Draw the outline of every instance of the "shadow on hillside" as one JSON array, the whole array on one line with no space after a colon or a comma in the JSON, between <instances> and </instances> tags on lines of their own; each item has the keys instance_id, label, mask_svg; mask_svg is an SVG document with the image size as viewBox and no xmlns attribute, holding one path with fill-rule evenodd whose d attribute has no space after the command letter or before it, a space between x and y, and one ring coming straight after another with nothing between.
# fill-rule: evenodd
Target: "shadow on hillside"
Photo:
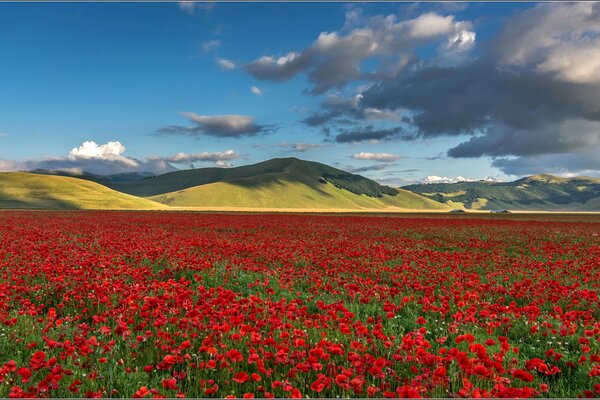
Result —
<instances>
[{"instance_id":1,"label":"shadow on hillside","mask_svg":"<svg viewBox=\"0 0 600 400\"><path fill-rule=\"evenodd\" d=\"M298 170L298 160L291 158L275 159L257 164L232 168L204 168L197 170L182 170L136 181L124 182L98 182L118 191L134 195L146 197L175 192L212 183L222 182L250 189L266 188L273 185L284 185L284 182L301 183L308 186L326 196L332 196L321 188L317 171L312 170L308 173L303 170Z\"/></svg>"},{"instance_id":2,"label":"shadow on hillside","mask_svg":"<svg viewBox=\"0 0 600 400\"><path fill-rule=\"evenodd\" d=\"M78 207L69 202L62 200L53 198L31 199L24 199L6 198L0 197L0 209L19 209L42 210L46 210L50 209L55 210L77 210L81 208Z\"/></svg>"},{"instance_id":3,"label":"shadow on hillside","mask_svg":"<svg viewBox=\"0 0 600 400\"><path fill-rule=\"evenodd\" d=\"M247 189L263 189L273 187L274 185L283 187L287 183L299 183L308 187L316 191L320 194L327 197L334 197L321 187L327 184L322 183L316 178L314 184L307 182L310 179L301 179L292 175L294 174L281 176L281 174L266 174L261 176L250 178L228 181L225 182L227 183Z\"/></svg>"}]
</instances>

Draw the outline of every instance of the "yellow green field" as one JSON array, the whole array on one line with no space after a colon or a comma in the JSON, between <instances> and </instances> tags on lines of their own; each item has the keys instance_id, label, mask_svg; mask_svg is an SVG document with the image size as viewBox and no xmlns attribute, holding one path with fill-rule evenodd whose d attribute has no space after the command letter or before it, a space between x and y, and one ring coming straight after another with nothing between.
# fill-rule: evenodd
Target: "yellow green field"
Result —
<instances>
[{"instance_id":1,"label":"yellow green field","mask_svg":"<svg viewBox=\"0 0 600 400\"><path fill-rule=\"evenodd\" d=\"M7 173L0 173L0 208L35 209L138 209L142 210L165 209L164 205L151 200L121 193L94 182L70 177L44 175L19 172L11 172Z\"/></svg>"}]
</instances>

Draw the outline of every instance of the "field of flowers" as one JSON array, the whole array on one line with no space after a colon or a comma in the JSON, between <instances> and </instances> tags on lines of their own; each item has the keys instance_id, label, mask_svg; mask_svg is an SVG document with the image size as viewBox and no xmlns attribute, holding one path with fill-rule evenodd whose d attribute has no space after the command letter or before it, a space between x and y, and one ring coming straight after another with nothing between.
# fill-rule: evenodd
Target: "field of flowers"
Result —
<instances>
[{"instance_id":1,"label":"field of flowers","mask_svg":"<svg viewBox=\"0 0 600 400\"><path fill-rule=\"evenodd\" d=\"M600 387L600 223L592 221L527 221L501 218L338 216L298 215L262 215L138 212L0 212L0 397L431 397L599 397Z\"/></svg>"}]
</instances>

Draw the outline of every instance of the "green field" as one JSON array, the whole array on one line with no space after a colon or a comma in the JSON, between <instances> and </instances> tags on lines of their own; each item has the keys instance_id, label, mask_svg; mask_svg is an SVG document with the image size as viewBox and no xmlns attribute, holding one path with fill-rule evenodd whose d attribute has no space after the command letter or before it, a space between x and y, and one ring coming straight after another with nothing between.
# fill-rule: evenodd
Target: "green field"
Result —
<instances>
[{"instance_id":1,"label":"green field","mask_svg":"<svg viewBox=\"0 0 600 400\"><path fill-rule=\"evenodd\" d=\"M43 175L19 172L12 172L8 173L0 173L0 208L33 209L135 209L146 210L167 208L165 206L150 200L118 192L97 183L71 177Z\"/></svg>"},{"instance_id":2,"label":"green field","mask_svg":"<svg viewBox=\"0 0 600 400\"><path fill-rule=\"evenodd\" d=\"M317 209L328 208L355 209L366 208L379 209L391 207L428 210L444 210L450 207L404 190L397 190L395 195L382 195L378 197L355 193L338 187L322 178L323 174L344 174L344 172L319 163L307 162L295 159L280 159L254 165L252 169L244 167L228 170L221 170L219 178L224 180L157 195L150 197L152 200L172 206L185 207L246 207L279 208L313 208ZM163 178L158 182L143 188L138 182L135 186L137 191L164 190L168 182ZM184 171L156 177L156 179L170 175L180 175ZM205 179L216 178L206 173ZM372 181L360 177L365 181L377 185Z\"/></svg>"}]
</instances>

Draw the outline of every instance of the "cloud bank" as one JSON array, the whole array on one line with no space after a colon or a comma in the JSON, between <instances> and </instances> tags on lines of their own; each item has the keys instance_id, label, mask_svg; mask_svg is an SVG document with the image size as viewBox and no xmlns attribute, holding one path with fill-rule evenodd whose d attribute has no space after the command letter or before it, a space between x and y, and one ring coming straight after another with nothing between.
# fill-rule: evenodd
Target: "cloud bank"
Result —
<instances>
[{"instance_id":1,"label":"cloud bank","mask_svg":"<svg viewBox=\"0 0 600 400\"><path fill-rule=\"evenodd\" d=\"M492 165L507 174L521 175L546 171L561 171L565 173L590 172L600 174L600 159L588 151L600 148L600 3L541 3L507 18L495 36L479 42L473 23L442 13L426 13L402 21L395 15L366 17L355 11L348 12L344 26L340 31L322 32L307 48L292 50L282 55L264 55L245 65L245 70L256 79L286 81L300 74L305 74L310 83L307 93L323 96L320 106L302 121L305 125L323 130L326 141L336 143L371 143L457 137L461 142L446 151L450 158L488 157ZM358 86L358 94L342 96Z\"/></svg>"},{"instance_id":2,"label":"cloud bank","mask_svg":"<svg viewBox=\"0 0 600 400\"><path fill-rule=\"evenodd\" d=\"M188 164L200 162L208 162L219 167L228 167L233 166L228 162L242 157L232 149L220 152L185 153L181 152L174 155L164 157L156 156L151 156L141 160L125 155L126 147L118 141L111 141L105 144L98 144L93 141L85 141L79 146L72 149L66 156L58 157L47 157L40 160L13 161L7 160L0 160L0 171L29 171L39 169L55 171L64 171L75 174L81 174L85 172L98 175L108 175L124 173L141 172L151 173L156 175L177 170L172 164Z\"/></svg>"}]
</instances>

